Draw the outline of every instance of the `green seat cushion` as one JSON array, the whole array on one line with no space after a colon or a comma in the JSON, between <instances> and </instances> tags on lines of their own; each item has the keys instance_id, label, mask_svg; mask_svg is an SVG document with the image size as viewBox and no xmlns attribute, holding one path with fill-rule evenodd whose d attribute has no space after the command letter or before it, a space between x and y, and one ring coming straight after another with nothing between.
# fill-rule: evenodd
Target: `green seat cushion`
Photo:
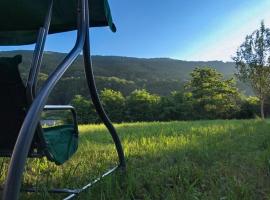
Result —
<instances>
[{"instance_id":1,"label":"green seat cushion","mask_svg":"<svg viewBox=\"0 0 270 200\"><path fill-rule=\"evenodd\" d=\"M50 0L44 0L40 1L34 0L0 0L0 45L21 45L35 43L37 38L37 32L41 26L43 26L46 14L49 6ZM49 31L50 34L55 33L74 30L77 29L77 0L54 0L54 4L53 8L52 19ZM109 26L114 33L116 29L112 19L110 9L107 0L89 0L89 15L90 27Z\"/></svg>"},{"instance_id":2,"label":"green seat cushion","mask_svg":"<svg viewBox=\"0 0 270 200\"><path fill-rule=\"evenodd\" d=\"M46 149L51 157L49 159L56 163L57 165L61 165L62 164L70 158L76 151L78 147L78 136L74 129L74 125L61 125L59 126L51 127L43 129L44 133L43 133L47 148Z\"/></svg>"}]
</instances>

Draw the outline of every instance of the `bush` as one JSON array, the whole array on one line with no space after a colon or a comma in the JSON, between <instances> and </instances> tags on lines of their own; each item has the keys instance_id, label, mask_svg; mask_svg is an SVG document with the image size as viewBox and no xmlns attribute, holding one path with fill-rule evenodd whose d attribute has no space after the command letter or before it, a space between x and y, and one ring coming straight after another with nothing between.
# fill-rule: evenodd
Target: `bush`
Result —
<instances>
[{"instance_id":1,"label":"bush","mask_svg":"<svg viewBox=\"0 0 270 200\"><path fill-rule=\"evenodd\" d=\"M124 121L125 117L124 113L125 109L125 99L121 92L112 90L110 89L105 89L101 91L101 95L100 96L105 110L110 118L113 122L120 122Z\"/></svg>"}]
</instances>

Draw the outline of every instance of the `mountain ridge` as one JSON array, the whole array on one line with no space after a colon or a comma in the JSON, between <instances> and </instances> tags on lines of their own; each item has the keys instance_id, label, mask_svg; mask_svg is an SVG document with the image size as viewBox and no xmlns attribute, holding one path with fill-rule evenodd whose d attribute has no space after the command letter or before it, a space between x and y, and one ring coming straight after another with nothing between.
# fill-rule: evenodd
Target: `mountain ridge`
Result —
<instances>
[{"instance_id":1,"label":"mountain ridge","mask_svg":"<svg viewBox=\"0 0 270 200\"><path fill-rule=\"evenodd\" d=\"M186 61L169 58L141 58L121 56L114 56L94 55L92 58L94 73L96 77L98 90L101 90L105 88L109 88L120 91L125 95L127 95L135 89L146 89L150 92L160 95L168 95L173 91L181 89L181 88L186 81L190 79L190 72L195 68L208 66L214 68L219 72L223 74L225 78L232 77L235 70L235 66L233 62L213 61ZM62 90L69 89L72 84L78 85L83 84L83 89L79 88L79 94L86 95L87 93L87 86L85 83L85 79L83 63L83 57L81 54L73 65L68 69L63 78L58 85L62 85ZM49 52L44 53L41 69L41 74L44 80L56 67L59 62L65 57L66 53L56 52ZM25 81L31 64L33 50L15 50L13 51L4 51L0 52L0 56L13 56L21 53L23 61L20 67L20 71ZM69 96L68 100L75 94L76 90L74 90Z\"/></svg>"}]
</instances>

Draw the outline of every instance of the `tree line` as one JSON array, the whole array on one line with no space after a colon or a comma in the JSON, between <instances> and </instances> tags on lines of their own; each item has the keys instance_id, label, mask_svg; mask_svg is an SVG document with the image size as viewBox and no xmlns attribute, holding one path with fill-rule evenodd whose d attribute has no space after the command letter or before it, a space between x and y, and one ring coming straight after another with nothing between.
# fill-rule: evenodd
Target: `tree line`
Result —
<instances>
[{"instance_id":1,"label":"tree line","mask_svg":"<svg viewBox=\"0 0 270 200\"><path fill-rule=\"evenodd\" d=\"M159 121L182 120L219 119L244 119L259 116L264 119L268 112L270 85L270 29L266 27L262 21L260 27L251 34L247 35L241 46L237 49L236 54L233 58L236 68L235 77L225 79L224 76L215 69L210 67L196 67L190 74L191 79L179 87L179 89L165 96L151 93L144 89L136 89L134 82L127 81L114 78L113 81L118 84L116 88L122 88L118 85L128 86L130 92L123 93L109 88L114 88L111 83L100 92L100 96L104 107L112 121L116 122L129 121ZM86 95L75 95L70 103L77 108L79 123L95 123L99 121L92 104ZM255 96L246 96L236 88L236 81L243 83L247 87L251 87ZM78 87L74 87L79 94L86 94L88 91L82 91L79 83ZM64 92L61 96L64 100L73 98L71 96L66 96ZM161 85L167 85L161 83L160 87L165 88ZM71 79L76 82L77 81L73 78Z\"/></svg>"},{"instance_id":2,"label":"tree line","mask_svg":"<svg viewBox=\"0 0 270 200\"><path fill-rule=\"evenodd\" d=\"M110 118L114 122L152 121L190 120L215 119L233 119L231 118L243 119L256 117L259 113L259 99L256 97L247 97L237 90L235 79L224 79L223 75L213 68L207 67L195 68L191 73L191 79L180 89L166 96L160 96L156 94L152 94L144 89L139 89L135 90L125 97L121 92L110 89L103 89L100 93L100 98L104 107ZM72 99L71 104L76 107L78 116L79 123L98 123L100 121L90 100L82 95L77 95Z\"/></svg>"}]
</instances>

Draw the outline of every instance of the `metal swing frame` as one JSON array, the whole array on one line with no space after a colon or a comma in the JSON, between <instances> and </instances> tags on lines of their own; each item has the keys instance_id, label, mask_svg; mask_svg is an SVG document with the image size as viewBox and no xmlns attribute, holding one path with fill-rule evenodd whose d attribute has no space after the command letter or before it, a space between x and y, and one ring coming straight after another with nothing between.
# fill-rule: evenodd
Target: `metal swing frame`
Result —
<instances>
[{"instance_id":1,"label":"metal swing frame","mask_svg":"<svg viewBox=\"0 0 270 200\"><path fill-rule=\"evenodd\" d=\"M3 191L3 200L17 200L19 197L20 191L33 192L38 192L37 188L21 189L21 180L23 175L24 169L33 138L40 125L39 124L41 113L45 106L48 97L57 83L66 71L79 55L83 52L85 70L85 74L89 90L95 109L112 136L118 154L119 164L115 167L106 172L100 177L78 189L56 189L50 190L47 192L58 193L65 193L69 195L65 198L65 200L73 198L93 185L106 176L118 169L124 170L126 166L124 153L122 147L121 142L114 127L105 112L100 102L95 83L91 59L90 49L89 16L89 9L88 0L77 0L77 22L78 26L76 43L72 49L57 67L42 86L38 93L36 95L36 85L44 51L44 47L50 26L53 4L53 0L51 1L44 25L39 30L37 41L35 48L31 67L27 83L27 95L28 101L32 103L29 108L21 128L12 154L7 176ZM47 106L47 109L57 109L52 106ZM72 109L69 107L63 107L60 109Z\"/></svg>"}]
</instances>

